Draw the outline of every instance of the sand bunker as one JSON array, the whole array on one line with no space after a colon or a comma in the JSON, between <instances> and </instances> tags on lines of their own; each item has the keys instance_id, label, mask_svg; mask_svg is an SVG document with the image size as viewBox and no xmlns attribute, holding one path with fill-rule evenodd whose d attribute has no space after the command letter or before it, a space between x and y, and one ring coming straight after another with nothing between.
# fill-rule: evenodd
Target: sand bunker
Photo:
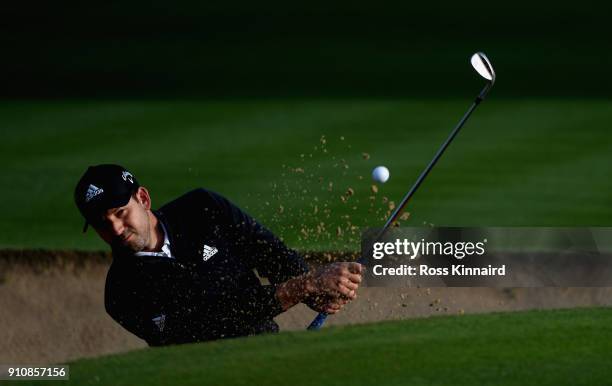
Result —
<instances>
[{"instance_id":1,"label":"sand bunker","mask_svg":"<svg viewBox=\"0 0 612 386\"><path fill-rule=\"evenodd\" d=\"M41 364L56 363L78 358L121 352L147 346L144 342L123 330L105 312L103 302L104 281L110 258L107 254L74 254L62 257L60 253L31 252L10 257L0 256L0 348L0 363L25 364ZM606 306L612 304L612 288L542 288L520 289L464 288L362 288L359 298L340 313L328 319L327 326L421 317L434 315L471 313L585 306ZM301 304L277 318L282 330L303 330L316 314ZM323 259L335 260L336 256L328 254Z\"/></svg>"}]
</instances>

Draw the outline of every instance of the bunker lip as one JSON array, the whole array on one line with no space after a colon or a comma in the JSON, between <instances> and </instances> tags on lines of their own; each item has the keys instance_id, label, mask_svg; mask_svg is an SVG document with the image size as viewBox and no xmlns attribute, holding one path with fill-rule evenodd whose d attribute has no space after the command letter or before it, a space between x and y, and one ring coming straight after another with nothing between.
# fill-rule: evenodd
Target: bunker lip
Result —
<instances>
[{"instance_id":1,"label":"bunker lip","mask_svg":"<svg viewBox=\"0 0 612 386\"><path fill-rule=\"evenodd\" d=\"M65 267L69 266L74 268L85 267L91 264L109 264L112 260L112 255L110 251L102 250L86 251L88 250L50 249L0 249L0 268L7 269L14 266L28 266L37 269L43 269L46 267ZM336 261L354 261L358 259L360 255L360 251L326 251L298 250L301 256L305 259L308 264L315 266Z\"/></svg>"}]
</instances>

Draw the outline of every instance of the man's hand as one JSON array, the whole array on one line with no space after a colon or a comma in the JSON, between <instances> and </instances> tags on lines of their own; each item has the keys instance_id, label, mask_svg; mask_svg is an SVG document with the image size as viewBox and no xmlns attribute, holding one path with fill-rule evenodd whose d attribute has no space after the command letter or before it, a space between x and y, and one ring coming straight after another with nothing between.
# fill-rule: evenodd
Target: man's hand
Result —
<instances>
[{"instance_id":1,"label":"man's hand","mask_svg":"<svg viewBox=\"0 0 612 386\"><path fill-rule=\"evenodd\" d=\"M340 262L327 265L307 274L290 280L280 285L277 290L277 297L281 303L284 311L300 302L304 302L310 307L319 312L325 312L329 314L333 314L337 312L345 305L356 298L356 292L362 280L362 275L364 268L361 264L352 262Z\"/></svg>"},{"instance_id":2,"label":"man's hand","mask_svg":"<svg viewBox=\"0 0 612 386\"><path fill-rule=\"evenodd\" d=\"M304 300L305 303L318 312L325 312L329 314L333 314L337 312L345 305L356 298L356 292L362 280L363 265L352 262L342 262L340 263L334 263L320 268L313 272L306 282L307 286L307 295Z\"/></svg>"}]
</instances>

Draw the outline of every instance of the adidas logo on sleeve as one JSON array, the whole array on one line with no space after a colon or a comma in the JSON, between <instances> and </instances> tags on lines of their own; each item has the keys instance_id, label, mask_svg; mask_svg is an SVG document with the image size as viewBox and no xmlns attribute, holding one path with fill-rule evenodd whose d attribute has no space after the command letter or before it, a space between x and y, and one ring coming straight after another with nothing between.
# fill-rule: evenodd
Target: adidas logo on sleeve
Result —
<instances>
[{"instance_id":1,"label":"adidas logo on sleeve","mask_svg":"<svg viewBox=\"0 0 612 386\"><path fill-rule=\"evenodd\" d=\"M165 325L166 315L164 314L160 314L162 315L153 318L152 320L155 325L156 325L160 332L163 332Z\"/></svg>"}]
</instances>

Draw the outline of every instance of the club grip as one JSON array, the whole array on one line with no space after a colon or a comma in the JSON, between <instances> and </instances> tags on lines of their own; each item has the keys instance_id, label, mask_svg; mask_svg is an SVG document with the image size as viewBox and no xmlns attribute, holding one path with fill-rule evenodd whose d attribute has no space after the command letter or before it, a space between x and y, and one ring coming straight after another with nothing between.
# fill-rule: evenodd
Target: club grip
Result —
<instances>
[{"instance_id":1,"label":"club grip","mask_svg":"<svg viewBox=\"0 0 612 386\"><path fill-rule=\"evenodd\" d=\"M322 312L317 315L317 316L311 323L308 327L307 330L319 330L323 325L328 315L327 313Z\"/></svg>"}]
</instances>

